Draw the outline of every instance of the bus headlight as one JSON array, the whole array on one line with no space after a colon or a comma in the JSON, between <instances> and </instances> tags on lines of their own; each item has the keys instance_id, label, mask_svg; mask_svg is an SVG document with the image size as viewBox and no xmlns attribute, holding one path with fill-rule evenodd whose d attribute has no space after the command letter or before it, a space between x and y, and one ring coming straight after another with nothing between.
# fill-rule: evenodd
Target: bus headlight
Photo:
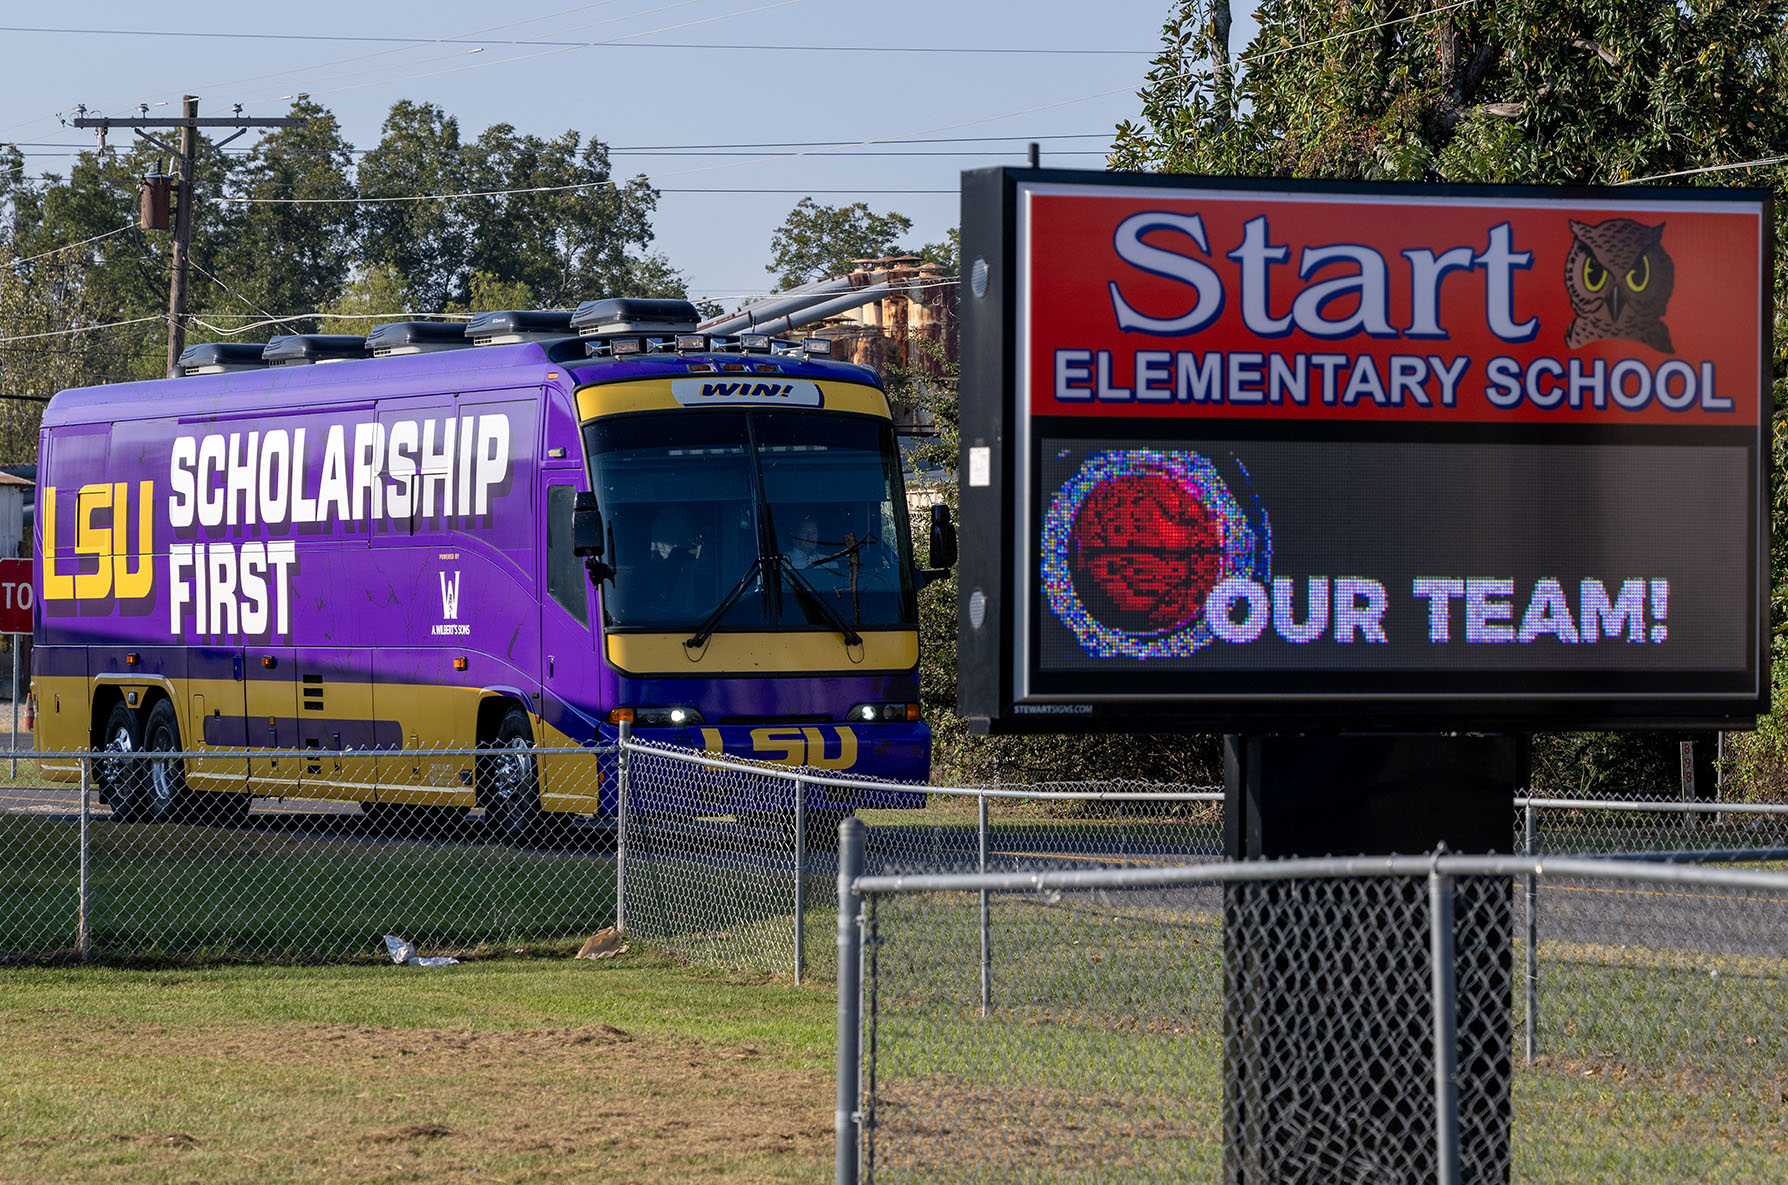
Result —
<instances>
[{"instance_id":1,"label":"bus headlight","mask_svg":"<svg viewBox=\"0 0 1788 1185\"><path fill-rule=\"evenodd\" d=\"M643 728L699 726L706 722L700 712L691 706L616 708L608 712L608 723L618 724L624 721Z\"/></svg>"},{"instance_id":2,"label":"bus headlight","mask_svg":"<svg viewBox=\"0 0 1788 1185\"><path fill-rule=\"evenodd\" d=\"M858 705L852 708L849 714L849 720L865 722L917 722L921 717L918 703L868 703Z\"/></svg>"}]
</instances>

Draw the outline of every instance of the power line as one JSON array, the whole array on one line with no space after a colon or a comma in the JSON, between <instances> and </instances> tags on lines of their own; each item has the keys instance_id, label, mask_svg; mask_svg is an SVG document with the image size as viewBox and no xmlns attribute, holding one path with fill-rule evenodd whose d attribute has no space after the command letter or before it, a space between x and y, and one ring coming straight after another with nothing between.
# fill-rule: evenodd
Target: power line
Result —
<instances>
[{"instance_id":1,"label":"power line","mask_svg":"<svg viewBox=\"0 0 1788 1185\"><path fill-rule=\"evenodd\" d=\"M1627 179L1612 184L1624 186L1639 184L1644 182L1738 170L1756 167L1765 167L1788 163L1788 155L1725 164L1699 167Z\"/></svg>"},{"instance_id":2,"label":"power line","mask_svg":"<svg viewBox=\"0 0 1788 1185\"><path fill-rule=\"evenodd\" d=\"M56 27L0 26L0 32L106 36L179 38L183 40L210 39L335 42L404 45L466 45L486 48L505 47L595 48L600 47L767 52L982 55L1145 56L1150 56L1155 50L1004 46L911 46L738 43L651 42L639 41L555 41L542 38L488 39L465 36L437 38L319 34L107 29Z\"/></svg>"},{"instance_id":3,"label":"power line","mask_svg":"<svg viewBox=\"0 0 1788 1185\"><path fill-rule=\"evenodd\" d=\"M54 255L117 235L136 228L137 223L133 221L110 231L104 232L76 242L66 244L35 255L11 261L15 267Z\"/></svg>"}]
</instances>

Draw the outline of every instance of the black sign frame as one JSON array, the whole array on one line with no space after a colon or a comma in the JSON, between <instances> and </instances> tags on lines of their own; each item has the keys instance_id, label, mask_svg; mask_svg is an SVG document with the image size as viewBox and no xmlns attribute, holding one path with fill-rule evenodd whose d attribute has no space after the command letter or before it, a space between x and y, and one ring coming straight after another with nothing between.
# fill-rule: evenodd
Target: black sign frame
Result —
<instances>
[{"instance_id":1,"label":"black sign frame","mask_svg":"<svg viewBox=\"0 0 1788 1185\"><path fill-rule=\"evenodd\" d=\"M958 707L974 732L1191 731L1529 731L1545 729L1748 728L1769 709L1770 549L1771 284L1774 258L1772 197L1768 191L1510 186L1445 186L1268 180L998 168L965 172L962 187L961 400L959 475L963 545L959 580ZM1184 440L1190 427L1182 421L1077 420L1020 425L1018 205L1027 188L1054 184L1164 190L1269 191L1274 193L1478 199L1753 203L1761 210L1762 286L1757 305L1761 354L1760 426L1745 451L1744 589L1738 594L1750 639L1742 666L1710 673L1574 671L1503 673L1461 666L1409 672L1241 672L1192 678L1139 667L1104 679L1057 673L1040 678L1041 557L1032 550L1021 582L1016 552L1041 531L1019 515L1043 499L1040 450L1046 427L1067 437ZM1394 439L1402 429L1231 420L1197 424L1197 439ZM1593 444L1656 443L1659 433L1639 426L1549 427L1547 440ZM1532 440L1532 431L1481 424L1469 430L1473 440ZM1440 441L1465 430L1438 424L1416 435ZM1693 429L1678 428L1670 439L1710 444Z\"/></svg>"}]
</instances>

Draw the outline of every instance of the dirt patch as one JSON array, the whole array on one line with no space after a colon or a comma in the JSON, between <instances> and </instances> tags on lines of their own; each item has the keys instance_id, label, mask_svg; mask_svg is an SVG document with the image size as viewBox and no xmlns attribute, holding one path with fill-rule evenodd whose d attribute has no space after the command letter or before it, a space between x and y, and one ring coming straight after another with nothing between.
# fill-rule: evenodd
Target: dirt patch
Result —
<instances>
[{"instance_id":1,"label":"dirt patch","mask_svg":"<svg viewBox=\"0 0 1788 1185\"><path fill-rule=\"evenodd\" d=\"M362 1139L375 1143L389 1143L413 1140L438 1139L453 1134L452 1130L441 1124L425 1123L423 1124L409 1124L366 1133Z\"/></svg>"},{"instance_id":2,"label":"dirt patch","mask_svg":"<svg viewBox=\"0 0 1788 1185\"><path fill-rule=\"evenodd\" d=\"M470 1028L398 1029L315 1023L183 1027L177 1024L98 1021L49 1031L8 1030L9 1058L22 1076L36 1064L76 1059L99 1070L62 1101L94 1116L88 1135L4 1145L16 1163L0 1167L0 1182L134 1182L172 1151L180 1155L182 1181L263 1183L270 1173L291 1180L579 1182L771 1182L821 1179L832 1158L833 1080L823 1069L794 1069L756 1047L712 1044L687 1037L632 1033L608 1024L511 1030Z\"/></svg>"},{"instance_id":3,"label":"dirt patch","mask_svg":"<svg viewBox=\"0 0 1788 1185\"><path fill-rule=\"evenodd\" d=\"M162 1132L130 1133L112 1132L107 1134L106 1138L117 1143L125 1143L147 1148L193 1148L198 1146L200 1141L191 1135L183 1132Z\"/></svg>"}]
</instances>

